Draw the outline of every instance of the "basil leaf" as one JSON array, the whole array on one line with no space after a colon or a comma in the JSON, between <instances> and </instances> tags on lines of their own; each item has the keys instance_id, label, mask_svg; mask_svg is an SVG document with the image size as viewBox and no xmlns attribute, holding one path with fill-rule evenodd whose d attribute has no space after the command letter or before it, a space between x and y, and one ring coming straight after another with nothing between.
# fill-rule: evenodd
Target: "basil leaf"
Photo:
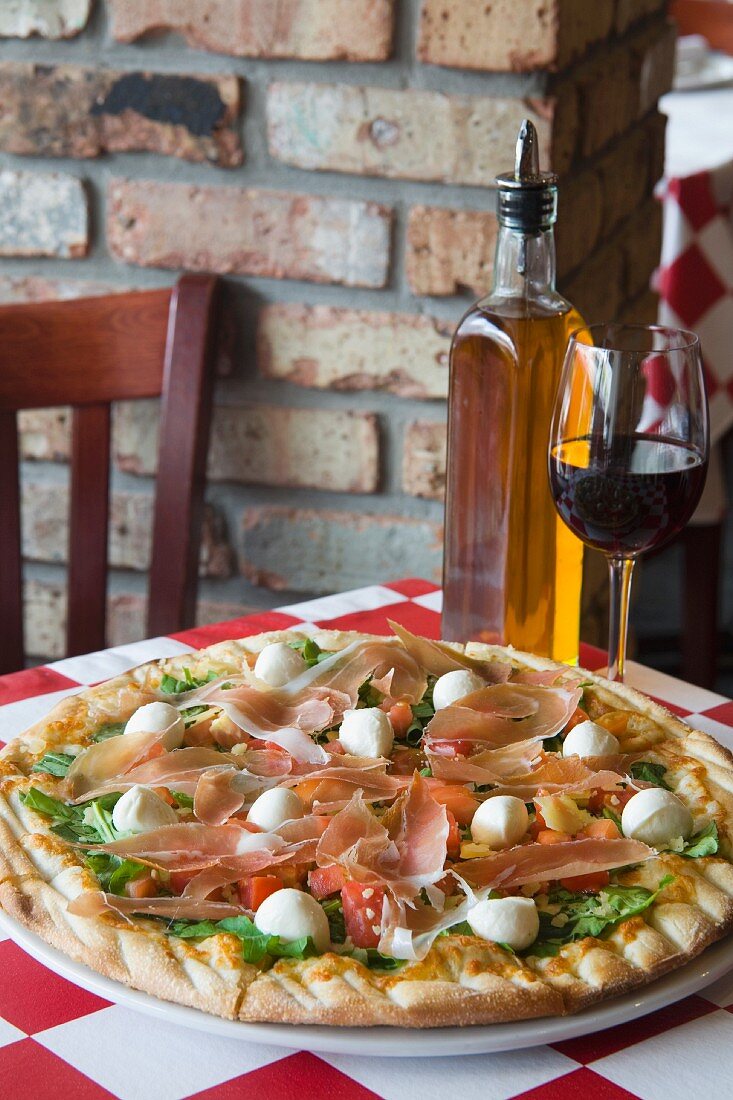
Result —
<instances>
[{"instance_id":1,"label":"basil leaf","mask_svg":"<svg viewBox=\"0 0 733 1100\"><path fill-rule=\"evenodd\" d=\"M700 858L706 856L714 855L718 852L719 842L718 832L716 823L713 820L708 826L699 833L694 836L688 841L680 854L686 858Z\"/></svg>"},{"instance_id":2,"label":"basil leaf","mask_svg":"<svg viewBox=\"0 0 733 1100\"><path fill-rule=\"evenodd\" d=\"M32 810L51 817L53 824L75 821L80 815L77 807L68 806L37 788L33 787L20 795L21 802Z\"/></svg>"},{"instance_id":3,"label":"basil leaf","mask_svg":"<svg viewBox=\"0 0 733 1100\"><path fill-rule=\"evenodd\" d=\"M69 754L49 752L33 765L31 772L44 773L59 777L62 777L66 775L75 757Z\"/></svg>"},{"instance_id":4,"label":"basil leaf","mask_svg":"<svg viewBox=\"0 0 733 1100\"><path fill-rule=\"evenodd\" d=\"M664 778L666 773L666 769L664 765L651 763L646 761L637 761L631 764L630 773L632 777L641 781L649 783L667 790L671 790L671 788L666 782Z\"/></svg>"},{"instance_id":5,"label":"basil leaf","mask_svg":"<svg viewBox=\"0 0 733 1100\"><path fill-rule=\"evenodd\" d=\"M220 930L230 932L238 936L242 942L243 954L245 961L253 963L259 962L267 955L274 958L281 957L304 958L317 953L310 937L305 937L289 942L282 941L279 937L261 932L245 914L217 922L217 926Z\"/></svg>"},{"instance_id":6,"label":"basil leaf","mask_svg":"<svg viewBox=\"0 0 733 1100\"><path fill-rule=\"evenodd\" d=\"M164 674L161 680L160 689L164 694L172 695L186 692L202 686L218 678L218 673L211 669L204 678L194 678L189 668L185 667L182 669L183 679L178 679L168 674Z\"/></svg>"},{"instance_id":7,"label":"basil leaf","mask_svg":"<svg viewBox=\"0 0 733 1100\"><path fill-rule=\"evenodd\" d=\"M213 921L190 922L183 920L178 920L170 923L166 929L169 934L175 935L180 938L205 938L217 934L221 931Z\"/></svg>"},{"instance_id":8,"label":"basil leaf","mask_svg":"<svg viewBox=\"0 0 733 1100\"><path fill-rule=\"evenodd\" d=\"M126 723L107 723L99 728L92 736L90 740L95 743L101 742L113 737L123 734Z\"/></svg>"},{"instance_id":9,"label":"basil leaf","mask_svg":"<svg viewBox=\"0 0 733 1100\"><path fill-rule=\"evenodd\" d=\"M320 902L329 922L330 938L333 943L344 943L346 939L345 924L342 903L338 897Z\"/></svg>"}]
</instances>

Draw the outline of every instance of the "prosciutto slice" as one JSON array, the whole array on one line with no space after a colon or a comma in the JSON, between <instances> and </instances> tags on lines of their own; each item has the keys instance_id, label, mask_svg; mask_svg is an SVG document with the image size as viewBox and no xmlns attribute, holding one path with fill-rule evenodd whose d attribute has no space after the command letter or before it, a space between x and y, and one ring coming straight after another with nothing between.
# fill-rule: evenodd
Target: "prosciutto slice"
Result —
<instances>
[{"instance_id":1,"label":"prosciutto slice","mask_svg":"<svg viewBox=\"0 0 733 1100\"><path fill-rule=\"evenodd\" d=\"M141 859L157 867L172 870L189 870L208 866L218 861L240 855L245 845L250 851L255 837L263 849L281 848L285 842L269 833L258 833L242 824L228 824L217 827L193 822L182 822L144 833L99 845L89 846L90 850L106 851L124 858Z\"/></svg>"},{"instance_id":2,"label":"prosciutto slice","mask_svg":"<svg viewBox=\"0 0 733 1100\"><path fill-rule=\"evenodd\" d=\"M74 915L86 917L95 917L110 911L128 920L131 914L141 914L172 919L217 920L246 913L244 907L228 903L188 897L161 897L138 899L123 897L100 891L96 892L84 892L67 904L67 911Z\"/></svg>"},{"instance_id":3,"label":"prosciutto slice","mask_svg":"<svg viewBox=\"0 0 733 1100\"><path fill-rule=\"evenodd\" d=\"M430 886L443 876L449 826L445 808L433 799L428 785L422 777L415 775L410 787L379 822L357 791L346 807L332 818L318 845L315 861L322 867L337 864L343 867L353 879L366 885L386 885L397 899L411 901L423 887Z\"/></svg>"},{"instance_id":4,"label":"prosciutto slice","mask_svg":"<svg viewBox=\"0 0 733 1100\"><path fill-rule=\"evenodd\" d=\"M458 703L438 711L427 726L426 737L428 746L437 741L464 740L483 742L492 747L501 747L528 740L539 741L550 737L562 730L576 709L581 693L580 689L568 689L506 683L483 688L467 696Z\"/></svg>"},{"instance_id":5,"label":"prosciutto slice","mask_svg":"<svg viewBox=\"0 0 733 1100\"><path fill-rule=\"evenodd\" d=\"M533 741L523 742L497 749L486 749L467 758L454 755L448 756L428 751L432 773L435 778L451 782L474 783L478 785L491 784L499 784L509 777L524 774L546 758L540 744Z\"/></svg>"},{"instance_id":6,"label":"prosciutto slice","mask_svg":"<svg viewBox=\"0 0 733 1100\"><path fill-rule=\"evenodd\" d=\"M596 771L579 757L563 757L548 755L539 766L526 774L507 777L500 781L496 789L490 794L511 794L521 798L525 801L531 801L539 791L548 794L569 794L590 791L595 789L614 790L624 781L622 776L611 770Z\"/></svg>"},{"instance_id":7,"label":"prosciutto slice","mask_svg":"<svg viewBox=\"0 0 733 1100\"><path fill-rule=\"evenodd\" d=\"M331 695L336 692L347 701L342 710L355 705L358 698L358 689L369 677L378 682L391 675L388 687L391 697L417 702L424 696L427 685L425 674L419 664L398 641L390 639L372 641L356 641L306 671L279 690L284 697L294 700L315 689L327 691Z\"/></svg>"},{"instance_id":8,"label":"prosciutto slice","mask_svg":"<svg viewBox=\"0 0 733 1100\"><path fill-rule=\"evenodd\" d=\"M479 901L488 896L491 891L487 888L475 892L465 883L466 897L458 906L440 911L433 907L420 904L410 907L386 894L382 912L382 929L378 949L381 953L400 959L415 961L424 959L438 935L443 931L465 920L470 909Z\"/></svg>"},{"instance_id":9,"label":"prosciutto slice","mask_svg":"<svg viewBox=\"0 0 733 1100\"><path fill-rule=\"evenodd\" d=\"M493 852L487 856L457 864L454 870L474 886L510 889L527 883L580 876L642 862L656 855L654 850L641 842L624 838L619 839L589 838L548 845L535 843L517 846L508 850Z\"/></svg>"},{"instance_id":10,"label":"prosciutto slice","mask_svg":"<svg viewBox=\"0 0 733 1100\"><path fill-rule=\"evenodd\" d=\"M247 876L265 871L272 867L285 864L310 863L314 859L318 840L310 839L294 844L277 852L254 851L235 858L229 859L203 869L186 885L182 896L186 898L202 899L208 897L213 891L232 884Z\"/></svg>"},{"instance_id":11,"label":"prosciutto slice","mask_svg":"<svg viewBox=\"0 0 733 1100\"><path fill-rule=\"evenodd\" d=\"M70 799L77 799L103 786L110 779L123 776L144 762L165 753L163 742L168 729L155 733L141 732L117 736L89 746L78 755L70 766L65 782L65 790Z\"/></svg>"},{"instance_id":12,"label":"prosciutto slice","mask_svg":"<svg viewBox=\"0 0 733 1100\"><path fill-rule=\"evenodd\" d=\"M388 624L414 659L432 675L439 676L454 670L469 669L480 675L489 683L502 683L508 680L512 672L512 665L497 659L489 661L474 658L444 643L427 639L414 634L398 623L388 619Z\"/></svg>"},{"instance_id":13,"label":"prosciutto slice","mask_svg":"<svg viewBox=\"0 0 733 1100\"><path fill-rule=\"evenodd\" d=\"M221 826L244 805L245 793L237 787L236 781L241 773L234 767L212 768L200 774L195 790L193 810L197 819L203 823L212 826Z\"/></svg>"},{"instance_id":14,"label":"prosciutto slice","mask_svg":"<svg viewBox=\"0 0 733 1100\"><path fill-rule=\"evenodd\" d=\"M163 787L193 796L200 777L213 768L235 768L241 759L218 751L210 747L198 746L168 752L147 761L118 776L112 777L100 786L91 791L87 791L76 801L85 801L111 792L124 791L137 784L155 787Z\"/></svg>"}]
</instances>

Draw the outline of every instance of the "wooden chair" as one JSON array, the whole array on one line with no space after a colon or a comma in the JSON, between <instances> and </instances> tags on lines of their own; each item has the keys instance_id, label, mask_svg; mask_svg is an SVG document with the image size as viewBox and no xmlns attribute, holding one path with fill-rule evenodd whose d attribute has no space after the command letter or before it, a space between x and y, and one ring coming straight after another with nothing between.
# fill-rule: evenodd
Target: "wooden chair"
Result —
<instances>
[{"instance_id":1,"label":"wooden chair","mask_svg":"<svg viewBox=\"0 0 733 1100\"><path fill-rule=\"evenodd\" d=\"M111 402L162 396L159 456L152 539L147 625L150 635L169 633L193 623L212 393L214 344L219 282L213 276L183 275L173 288L73 300L1 306L0 314L0 674L23 666L22 578L17 410L65 406L73 407L68 571L67 652L72 655L105 647Z\"/></svg>"}]
</instances>

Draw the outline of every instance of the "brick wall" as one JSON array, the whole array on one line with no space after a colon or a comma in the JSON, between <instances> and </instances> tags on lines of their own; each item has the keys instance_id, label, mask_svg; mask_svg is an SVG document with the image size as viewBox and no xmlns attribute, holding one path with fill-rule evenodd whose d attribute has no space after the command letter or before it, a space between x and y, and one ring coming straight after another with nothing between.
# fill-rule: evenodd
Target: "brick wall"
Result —
<instances>
[{"instance_id":1,"label":"brick wall","mask_svg":"<svg viewBox=\"0 0 733 1100\"><path fill-rule=\"evenodd\" d=\"M448 353L451 332L468 302L490 284L495 232L492 176L510 166L517 125L526 114L538 125L545 162L563 175L557 245L561 286L589 320L652 317L656 306L646 287L659 253L659 211L650 195L663 165L664 122L655 105L671 81L673 35L659 0L374 0L28 0L0 9L0 300L25 300L168 284L182 268L225 273L233 339L222 359L211 448L200 617L219 618L309 592L322 592L410 573L439 577ZM25 537L31 650L38 655L60 652L63 603L64 485L68 443L66 415L40 411L23 415ZM115 410L110 635L114 642L141 635L157 415L154 402Z\"/></svg>"}]
</instances>

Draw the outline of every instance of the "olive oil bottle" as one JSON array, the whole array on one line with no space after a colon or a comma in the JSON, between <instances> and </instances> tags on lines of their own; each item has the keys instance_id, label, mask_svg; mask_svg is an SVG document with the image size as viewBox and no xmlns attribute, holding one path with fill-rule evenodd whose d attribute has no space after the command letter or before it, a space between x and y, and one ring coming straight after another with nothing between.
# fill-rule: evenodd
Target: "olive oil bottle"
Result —
<instances>
[{"instance_id":1,"label":"olive oil bottle","mask_svg":"<svg viewBox=\"0 0 733 1100\"><path fill-rule=\"evenodd\" d=\"M536 130L529 120L520 129L514 173L498 176L498 234L492 291L467 312L456 331L451 349L446 512L445 520L443 637L455 640L474 639L513 646L562 661L577 662L583 546L557 516L548 484L547 451L553 405L569 335L585 322L555 288L555 255L553 231L557 208L557 178L540 172Z\"/></svg>"}]
</instances>

